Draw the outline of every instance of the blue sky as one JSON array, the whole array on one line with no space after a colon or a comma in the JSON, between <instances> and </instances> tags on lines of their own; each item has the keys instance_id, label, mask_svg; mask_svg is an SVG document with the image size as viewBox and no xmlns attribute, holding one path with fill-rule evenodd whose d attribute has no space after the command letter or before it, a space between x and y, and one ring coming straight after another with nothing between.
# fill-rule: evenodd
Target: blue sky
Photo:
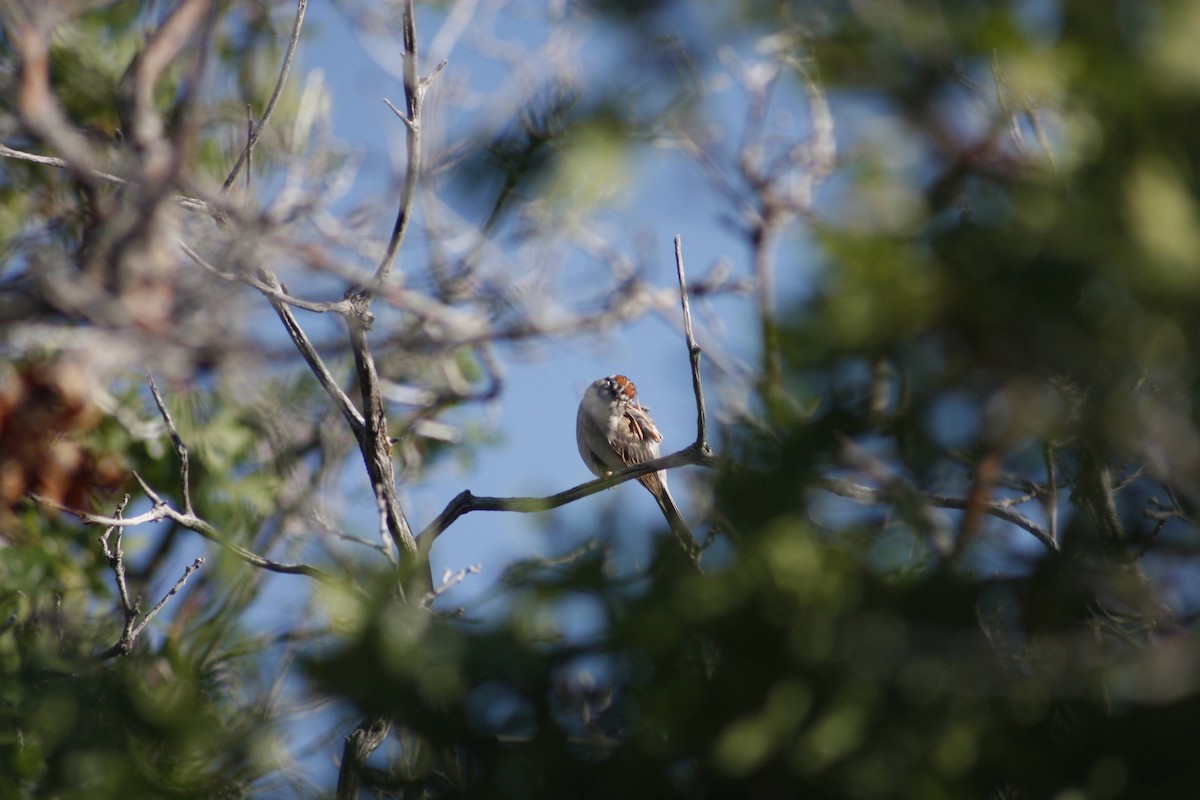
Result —
<instances>
[{"instance_id":1,"label":"blue sky","mask_svg":"<svg viewBox=\"0 0 1200 800\"><path fill-rule=\"evenodd\" d=\"M620 372L633 378L665 436L664 453L684 447L695 437L695 413L687 354L682 334L659 318L651 317L598 338L589 336L500 349L505 377L502 395L490 406L470 405L453 413L449 420L465 428L483 428L495 441L478 447L469 459L443 458L417 483L400 487L410 524L419 531L463 488L484 496L546 496L592 478L576 452L574 430L576 407L584 388L597 377ZM327 3L313 3L293 79L299 85L316 69L331 93L334 133L363 158L356 184L339 205L348 208L368 201L377 210L371 227L382 239L392 225L404 157L404 127L382 100L403 106L403 89L395 73L399 41L364 37ZM514 560L566 552L594 534L596 522L620 505L616 519L629 525L614 534L621 569L637 570L651 551L644 531L665 527L651 496L634 482L545 514L474 513L460 519L439 538L432 555L434 577L475 564L482 568L438 600L440 609L463 605L483 619L506 609L504 600L483 602L506 566ZM654 265L653 283L669 289L675 286L673 236L681 234L690 275L698 277L720 258L731 260L734 270L748 275L748 248L719 219L731 211L696 168L675 152L643 146L634 153L625 188L598 214L616 249L652 248L641 259ZM321 787L333 779L331 760L350 720L342 707L322 708L286 730L307 773ZM752 358L752 300L739 298L696 305L700 343ZM440 109L438 93L461 81L485 90L504 83L495 66L465 46L449 52L449 65L430 90L427 109ZM306 606L297 603L294 576L270 576L271 586L249 623L269 630L302 626ZM374 541L379 522L359 459L351 458L343 480L346 531ZM592 294L603 277L588 260L577 255L564 265L559 284L565 305L574 305ZM563 603L559 621L569 636L586 636L598 620L586 601ZM593 63L603 63L621 50L609 29L582 30ZM702 536L685 469L671 474L671 485L685 515ZM401 268L419 274L423 255L419 222L400 256ZM499 23L497 27L531 47L542 33L528 20ZM298 310L301 324L336 341L337 331L324 320ZM708 400L714 435L721 400L710 382ZM426 14L418 14L418 35L426 45L431 37ZM780 284L793 294L803 282L784 276ZM703 321L715 313L725 328L718 332ZM391 73L367 54L383 54ZM289 284L296 292L312 297L297 284ZM374 335L384 335L387 328L377 325Z\"/></svg>"},{"instance_id":2,"label":"blue sky","mask_svg":"<svg viewBox=\"0 0 1200 800\"><path fill-rule=\"evenodd\" d=\"M661 319L650 317L599 338L588 336L500 350L505 372L504 392L491 407L469 406L450 418L465 427L481 426L495 435L497 443L481 446L468 462L446 458L416 485L401 487L410 521L419 530L462 488L484 496L547 495L591 479L577 454L574 439L575 410L584 388L595 378L619 372L633 377L665 436L664 453L686 446L694 438L695 414L687 355L682 335ZM332 98L335 135L360 152L363 160L357 184L343 202L348 206L372 195L379 215L372 225L383 237L390 228L403 164L405 130L382 99L403 106L403 89L398 77L399 41L360 34L349 21L325 4L313 4L294 80L302 81L307 71L320 70ZM652 282L667 288L675 286L673 236L682 235L688 272L696 278L724 257L738 274L748 275L748 247L721 219L732 211L696 167L676 151L640 145L632 155L624 187L597 216L616 249L650 248L640 259L653 265ZM650 551L642 532L661 521L651 496L634 483L542 515L475 513L460 519L440 538L433 552L434 575L478 563L483 569L440 600L443 605L471 604L512 560L567 551L589 534L603 507L616 504L636 535L618 535L626 567L635 569ZM696 307L700 342L754 358L752 300L738 297ZM445 108L437 93L464 84L485 93L507 83L501 67L468 46L469 24L463 41L446 55L450 64L435 81L425 102L433 114ZM579 28L584 90L598 73L602 83L630 44L600 22ZM511 42L534 49L544 33L535 6L513 4L495 26ZM599 281L598 268L577 254L566 263L560 281L564 304L573 305L589 295ZM346 476L347 489L359 484L359 507L370 511L350 517L370 539L377 524L361 470L355 462ZM424 250L415 232L399 260L418 279ZM730 121L729 140L740 134L735 91L711 111ZM782 260L781 288L792 296L802 286L794 257ZM685 469L672 476L672 486L686 517L692 505ZM418 35L424 48L441 24L441 17L418 13ZM705 313L718 315L725 330L716 331L703 324ZM710 417L721 411L714 385L710 385ZM433 65L423 58L422 73Z\"/></svg>"}]
</instances>

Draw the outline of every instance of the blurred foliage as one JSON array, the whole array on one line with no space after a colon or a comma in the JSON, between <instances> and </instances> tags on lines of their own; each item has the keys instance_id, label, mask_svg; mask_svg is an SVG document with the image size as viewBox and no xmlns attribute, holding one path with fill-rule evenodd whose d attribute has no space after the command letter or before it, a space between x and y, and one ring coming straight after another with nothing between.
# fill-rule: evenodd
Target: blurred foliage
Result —
<instances>
[{"instance_id":1,"label":"blurred foliage","mask_svg":"<svg viewBox=\"0 0 1200 800\"><path fill-rule=\"evenodd\" d=\"M252 796L252 786L279 765L274 728L277 711L267 698L247 704L275 676L258 674L272 636L250 630L243 616L264 589L263 574L229 558L213 559L186 583L186 594L175 598L168 623L157 636L147 629L130 654L114 660L96 660L119 639L122 618L111 567L96 540L103 529L82 528L47 508L6 501L0 528L5 544L0 563L0 780L0 797ZM160 487L178 486L178 467L169 446L130 437L130 431L108 419L67 392L88 374L78 365L42 362L8 375L36 376L43 393L40 413L70 420L91 419L86 429L64 431L43 423L19 425L22 405L13 405L0 433L4 473L12 478L14 462L41 482L35 488L50 500L111 516L119 498L111 486L83 472L98 460L89 453L121 453L121 478L133 470ZM201 447L191 453L193 497L229 530L251 542L265 533L263 502L252 494L260 476L239 477L222 455L247 468L251 439L243 431L252 414L230 402L208 420L183 414L187 435L197 442L242 443L235 459L226 449ZM197 542L181 545L180 529L171 526L156 542L133 536L124 543L124 568L132 601L144 616L204 548ZM64 453L80 453L72 481L84 484L77 494L71 485L47 485ZM148 399L133 392L122 399L130 412ZM122 547L120 534L110 530L106 539L114 551ZM169 502L177 503L176 492L164 491ZM50 448L51 457L40 456L37 447Z\"/></svg>"},{"instance_id":2,"label":"blurred foliage","mask_svg":"<svg viewBox=\"0 0 1200 800\"><path fill-rule=\"evenodd\" d=\"M372 591L320 587L323 619L280 635L301 641L305 690L393 720L395 735L369 769L367 784L380 795L414 797L1190 798L1200 793L1194 727L1200 704L1198 616L1200 451L1195 405L1200 353L1200 142L1193 133L1200 106L1198 1L740 2L718 13L747 38L799 26L794 56L861 125L839 132L842 166L809 220L821 261L814 293L778 311L778 383L747 403L760 416L728 425L717 448L730 461L715 483L719 543L698 575L667 542L643 573L620 575L600 548L563 561L516 564L502 584L508 611L487 625L427 611L421 598L397 599L392 576L343 565ZM146 636L130 656L94 663L120 633L111 572L88 532L18 502L56 447L83 465L56 483L55 496L75 506L106 483L91 472L110 453L158 487L176 486L176 466L161 437L133 435L72 398L73 375L50 362L6 367L0 379L4 556L0 561L0 797L248 796L288 781L290 765L275 748L288 723L273 690L286 658L247 616L265 590L264 574L228 559L204 568L174 601L163 636ZM259 393L289 399L265 412L244 385L212 379L171 409L191 450L194 498L210 520L246 547L320 550L288 539L288 521L321 481L323 401L313 388L268 381ZM576 87L548 92L465 157L463 181L487 188L486 228L520 198L585 207L604 201L630 155L611 140L640 135L666 118L622 113L621 97L579 97ZM111 34L65 50L59 86L74 117L108 134L110 84L128 57L137 4L105 5L86 20ZM37 230L71 228L66 178L17 165L5 171L0 213L6 249L32 234L13 221L37 205ZM243 4L244 24L217 48L244 93L262 92L258 46L272 37L263 7ZM134 592L164 591L191 556L173 527L150 552L130 554ZM591 3L610 25L657 31L676 4ZM984 512L1020 510L1051 544ZM867 508L829 490L848 480L873 499ZM565 608L582 609L593 623L583 635L565 622ZM779 269L794 269L806 254L780 253ZM464 373L483 370L463 353Z\"/></svg>"},{"instance_id":3,"label":"blurred foliage","mask_svg":"<svg viewBox=\"0 0 1200 800\"><path fill-rule=\"evenodd\" d=\"M824 87L836 99L865 106L868 125L844 138L849 166L817 223L823 274L815 297L781 315L784 401L766 404L767 424L731 428L721 449L735 464L716 486L721 509L737 534L729 560L692 575L667 548L644 578L619 581L595 554L572 566L515 571L513 614L486 632L383 602L339 653L309 666L322 685L402 724L398 757L374 778L379 792L490 797L1188 797L1200 790L1191 721L1200 705L1196 597L1175 587L1198 576L1196 391L1200 217L1197 213L1196 61L1173 44L1200 19L1200 2L1158 3L794 3ZM1032 515L1044 527L1053 501L1059 550L1014 541L1001 523L932 508L925 492L1014 499L1022 486L1044 505ZM835 507L816 488L830 471L856 475L887 499L886 515ZM573 638L555 619L564 602L581 603L599 617L598 634ZM890 169L895 150L919 153L914 169ZM774 19L780 4L744 6L753 17ZM984 486L984 465L1004 476Z\"/></svg>"}]
</instances>

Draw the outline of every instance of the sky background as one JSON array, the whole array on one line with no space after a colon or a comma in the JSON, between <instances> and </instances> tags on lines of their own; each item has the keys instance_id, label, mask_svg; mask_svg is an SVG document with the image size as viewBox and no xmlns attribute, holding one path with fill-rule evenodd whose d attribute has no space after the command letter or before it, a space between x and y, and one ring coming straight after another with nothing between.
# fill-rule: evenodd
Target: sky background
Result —
<instances>
[{"instance_id":1,"label":"sky background","mask_svg":"<svg viewBox=\"0 0 1200 800\"><path fill-rule=\"evenodd\" d=\"M678 450L694 440L696 419L687 352L681 332L654 316L609 333L500 349L505 376L502 395L489 406L469 405L448 418L464 427L483 427L495 440L476 449L469 460L443 458L418 484L402 486L408 518L420 530L462 489L491 496L545 496L591 479L577 453L574 432L576 408L586 386L598 377L622 372L633 379L665 437L663 452ZM343 202L348 207L376 197L374 228L382 238L391 227L404 162L405 130L382 99L403 106L398 40L390 37L364 36L340 11L322 3L311 5L294 81L319 69L333 103L334 134L363 158L358 181ZM682 235L686 265L693 280L706 272L719 259L726 259L737 273L749 276L748 248L723 219L732 211L697 168L676 151L641 146L632 153L623 187L598 214L602 232L622 252L647 247L639 259L653 267L647 278L668 290L675 286L673 236ZM619 505L618 521L634 521L635 538L615 531L625 566L635 570L650 552L643 531L662 520L651 496L634 483L540 515L477 512L459 519L438 541L432 554L434 574L480 564L481 570L439 600L439 606L467 605L486 592L510 561L568 551L593 533L596 517ZM430 55L430 41L445 17L423 12L418 3L418 32L422 74L429 72L436 54L450 61L426 97L428 115L446 111L437 93L463 90L512 92L507 66L482 57L471 43L471 21L454 50ZM744 358L754 358L752 299L742 297L698 304L694 310L701 346L713 345ZM584 90L615 77L631 43L608 24L579 25L579 76ZM539 3L512 3L498 17L494 30L522 49L535 49L546 35ZM578 253L566 260L559 282L564 304L572 305L593 294L606 274ZM366 513L351 515L370 539L378 522L359 464L351 464L345 483ZM803 284L794 255L781 261L781 295L794 297ZM419 272L424 250L416 231L399 257L399 269ZM672 474L671 484L686 518L693 505L685 469ZM733 86L718 73L700 77L729 88L724 113L731 124L739 118ZM707 31L685 20L684 29L718 47ZM720 415L719 398L710 384L709 414ZM706 316L716 314L724 330L704 324ZM732 140L740 131L732 125L727 134Z\"/></svg>"}]
</instances>

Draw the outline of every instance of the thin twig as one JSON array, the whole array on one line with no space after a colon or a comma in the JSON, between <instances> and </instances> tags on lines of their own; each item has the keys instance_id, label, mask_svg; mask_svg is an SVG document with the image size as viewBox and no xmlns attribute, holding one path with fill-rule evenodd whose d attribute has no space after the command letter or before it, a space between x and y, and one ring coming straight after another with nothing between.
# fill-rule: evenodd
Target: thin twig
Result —
<instances>
[{"instance_id":1,"label":"thin twig","mask_svg":"<svg viewBox=\"0 0 1200 800\"><path fill-rule=\"evenodd\" d=\"M0 157L24 161L71 171L75 171L75 167L65 159L51 156L43 156L11 148L0 143ZM174 201L185 208L218 217L225 212L213 204L201 199L184 195L174 195ZM121 177L86 165L79 168L90 177L118 185L128 185L128 181Z\"/></svg>"},{"instance_id":2,"label":"thin twig","mask_svg":"<svg viewBox=\"0 0 1200 800\"><path fill-rule=\"evenodd\" d=\"M890 492L884 489L866 486L842 479L824 479L815 483L816 487L848 499L867 503L887 502L892 496ZM981 506L982 512L1019 526L1032 534L1051 552L1059 552L1058 544L1048 533L1031 520L1010 508L992 501ZM966 510L972 501L968 498L958 498L922 492L920 496L923 501L935 507L960 510Z\"/></svg>"},{"instance_id":3,"label":"thin twig","mask_svg":"<svg viewBox=\"0 0 1200 800\"><path fill-rule=\"evenodd\" d=\"M296 14L291 35L275 87L260 120L249 137L246 146L222 186L222 192L227 192L232 186L244 164L249 168L249 161L253 148L257 143L270 119L287 79L298 44L308 0L298 0Z\"/></svg>"},{"instance_id":4,"label":"thin twig","mask_svg":"<svg viewBox=\"0 0 1200 800\"><path fill-rule=\"evenodd\" d=\"M117 642L105 650L93 656L93 661L101 661L118 656L127 655L132 649L141 633L171 598L180 590L192 573L204 563L204 558L198 558L188 567L180 578L159 602L138 622L141 598L130 601L127 585L122 544L123 525L111 525L99 539L105 557L114 573L124 618L122 632ZM114 520L122 520L124 510L130 499L127 493L117 506L114 515ZM111 548L108 540L115 534L115 539Z\"/></svg>"},{"instance_id":5,"label":"thin twig","mask_svg":"<svg viewBox=\"0 0 1200 800\"><path fill-rule=\"evenodd\" d=\"M226 549L253 566L277 573L303 575L328 584L343 583L340 579L318 568L303 563L282 563L268 559L229 541L210 524L192 514L183 514L166 503L138 474L134 473L135 478L154 504L150 511L131 518L108 517L70 508L50 498L31 492L25 495L35 502L58 511L72 515L85 524L126 527L170 519L179 525L195 532Z\"/></svg>"},{"instance_id":6,"label":"thin twig","mask_svg":"<svg viewBox=\"0 0 1200 800\"><path fill-rule=\"evenodd\" d=\"M177 239L177 244L192 261L221 280L232 282L240 282L252 287L270 299L298 308L316 313L331 313L348 314L353 310L349 300L345 299L337 301L310 301L296 297L285 291L273 273L263 267L259 269L260 274L265 276L268 280L261 280L248 272L230 273L224 271L207 261L194 249L181 239Z\"/></svg>"},{"instance_id":7,"label":"thin twig","mask_svg":"<svg viewBox=\"0 0 1200 800\"><path fill-rule=\"evenodd\" d=\"M190 492L189 461L188 451L176 427L157 386L152 376L147 372L147 378L156 404L162 416L180 462L180 476L182 509L184 514L189 515L194 514Z\"/></svg>"},{"instance_id":8,"label":"thin twig","mask_svg":"<svg viewBox=\"0 0 1200 800\"><path fill-rule=\"evenodd\" d=\"M269 291L264 293L284 325L285 329L323 388L333 401L346 420L356 437L360 436L365 424L363 416L338 384L291 312L286 301L279 299L275 294L283 290L283 286L273 272L265 269L259 269L263 284Z\"/></svg>"},{"instance_id":9,"label":"thin twig","mask_svg":"<svg viewBox=\"0 0 1200 800\"><path fill-rule=\"evenodd\" d=\"M39 155L18 150L0 144L0 157L14 159L62 169L70 169L71 165L63 158ZM127 184L126 180L116 175L96 169L87 168L87 172L93 177L116 184Z\"/></svg>"},{"instance_id":10,"label":"thin twig","mask_svg":"<svg viewBox=\"0 0 1200 800\"><path fill-rule=\"evenodd\" d=\"M136 601L130 601L127 585L122 544L123 528L119 526L109 526L99 539L103 553L109 566L113 571L124 618L122 634L115 648L124 643L130 646L135 635L133 631L139 611L140 598ZM120 520L130 499L129 495L125 494L114 511L114 517ZM109 540L115 533L115 541L110 549Z\"/></svg>"},{"instance_id":11,"label":"thin twig","mask_svg":"<svg viewBox=\"0 0 1200 800\"><path fill-rule=\"evenodd\" d=\"M675 256L682 308L685 337L688 350L697 409L697 431L696 446L701 452L711 453L707 433L706 410L700 373L700 356L702 351L695 338L693 332L684 264L682 253L681 236L677 234L674 239Z\"/></svg>"},{"instance_id":12,"label":"thin twig","mask_svg":"<svg viewBox=\"0 0 1200 800\"><path fill-rule=\"evenodd\" d=\"M191 575L205 563L205 558L197 557L185 570L183 574L163 597L146 615L138 625L134 632L136 638L146 626L161 610L165 605L184 585Z\"/></svg>"},{"instance_id":13,"label":"thin twig","mask_svg":"<svg viewBox=\"0 0 1200 800\"><path fill-rule=\"evenodd\" d=\"M384 101L405 122L407 155L406 172L395 223L387 248L373 279L369 293L376 291L387 279L403 242L411 217L422 164L421 139L421 111L424 94L433 78L445 67L446 62L442 62L424 79L418 78L418 58L414 6L413 0L404 0L402 22L404 47L403 56L403 77L407 114L401 114L388 100Z\"/></svg>"},{"instance_id":14,"label":"thin twig","mask_svg":"<svg viewBox=\"0 0 1200 800\"><path fill-rule=\"evenodd\" d=\"M253 168L252 161L252 150L255 139L254 134L255 130L251 103L246 105L247 125L247 141L245 153L246 176L245 185L247 201L249 199L251 192Z\"/></svg>"},{"instance_id":15,"label":"thin twig","mask_svg":"<svg viewBox=\"0 0 1200 800\"><path fill-rule=\"evenodd\" d=\"M482 564L475 564L461 569L456 572L449 569L444 570L440 584L427 592L421 602L422 607L428 609L437 598L452 588L462 583L468 574L477 574L481 572Z\"/></svg>"},{"instance_id":16,"label":"thin twig","mask_svg":"<svg viewBox=\"0 0 1200 800\"><path fill-rule=\"evenodd\" d=\"M404 0L402 17L403 39L403 77L407 115L401 115L405 122L407 154L406 172L395 223L385 254L374 276L373 289L380 287L389 275L406 233L413 207L421 162L421 121L420 116L422 91L418 78L418 61L413 0Z\"/></svg>"}]
</instances>

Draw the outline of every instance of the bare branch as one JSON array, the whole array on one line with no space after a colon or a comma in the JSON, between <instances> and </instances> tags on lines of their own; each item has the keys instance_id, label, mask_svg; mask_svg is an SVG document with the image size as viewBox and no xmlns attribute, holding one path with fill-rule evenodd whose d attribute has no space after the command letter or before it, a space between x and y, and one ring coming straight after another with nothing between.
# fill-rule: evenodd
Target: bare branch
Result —
<instances>
[{"instance_id":1,"label":"bare branch","mask_svg":"<svg viewBox=\"0 0 1200 800\"><path fill-rule=\"evenodd\" d=\"M127 134L141 147L147 148L162 140L163 125L154 101L154 92L160 78L196 30L201 28L201 21L208 13L213 0L181 0L149 39L145 47L137 56L122 81L119 91L130 115ZM200 57L204 56L205 48L201 48Z\"/></svg>"},{"instance_id":2,"label":"bare branch","mask_svg":"<svg viewBox=\"0 0 1200 800\"><path fill-rule=\"evenodd\" d=\"M281 563L261 556L228 540L210 524L192 514L184 514L171 507L138 475L133 474L154 504L151 510L133 518L108 517L70 508L50 498L29 491L26 496L41 505L74 516L85 524L95 524L122 528L169 519L181 526L195 532L226 549L253 566L272 572L303 575L328 584L344 583L340 579L318 568L302 563Z\"/></svg>"},{"instance_id":3,"label":"bare branch","mask_svg":"<svg viewBox=\"0 0 1200 800\"><path fill-rule=\"evenodd\" d=\"M307 0L298 0L296 14L292 31L277 80L273 91L258 123L253 129L243 150L222 186L222 192L227 192L232 186L243 166L248 164L253 150L272 115L287 79L299 41L307 5Z\"/></svg>"},{"instance_id":4,"label":"bare branch","mask_svg":"<svg viewBox=\"0 0 1200 800\"><path fill-rule=\"evenodd\" d=\"M189 465L188 451L182 440L152 376L147 372L147 378L156 404L164 421L180 462L180 488L184 514L192 515L193 509L190 492Z\"/></svg>"},{"instance_id":5,"label":"bare branch","mask_svg":"<svg viewBox=\"0 0 1200 800\"><path fill-rule=\"evenodd\" d=\"M456 572L449 569L444 570L441 582L427 593L421 601L421 606L428 609L437 598L452 588L462 583L468 574L478 574L482 569L482 564L475 564L461 569Z\"/></svg>"},{"instance_id":6,"label":"bare branch","mask_svg":"<svg viewBox=\"0 0 1200 800\"><path fill-rule=\"evenodd\" d=\"M434 539L448 528L461 516L476 511L500 511L522 513L537 513L556 508L653 472L688 465L715 467L719 460L709 451L704 451L694 444L675 453L620 470L605 478L599 478L547 497L479 497L466 490L454 497L434 520L422 530L419 536L423 552L427 552Z\"/></svg>"},{"instance_id":7,"label":"bare branch","mask_svg":"<svg viewBox=\"0 0 1200 800\"><path fill-rule=\"evenodd\" d=\"M64 159L55 157L38 155L10 148L0 143L0 157L9 158L64 169L70 169L71 165ZM87 168L87 172L92 177L118 184L126 184L125 179L113 174L96 169Z\"/></svg>"},{"instance_id":8,"label":"bare branch","mask_svg":"<svg viewBox=\"0 0 1200 800\"><path fill-rule=\"evenodd\" d=\"M124 618L123 630L118 642L113 646L117 651L113 655L126 653L136 637L134 629L139 610L139 602L130 600L127 586L122 543L123 528L119 526L109 526L103 535L99 538L104 556L113 571ZM130 498L127 493L115 508L114 518L121 519ZM109 538L115 534L115 542L110 549Z\"/></svg>"},{"instance_id":9,"label":"bare branch","mask_svg":"<svg viewBox=\"0 0 1200 800\"><path fill-rule=\"evenodd\" d=\"M699 370L701 349L694 337L682 251L681 236L677 234L674 239L677 274L680 291L685 337L688 350L697 409L697 431L696 446L701 452L711 453L707 432L706 411L702 384Z\"/></svg>"},{"instance_id":10,"label":"bare branch","mask_svg":"<svg viewBox=\"0 0 1200 800\"><path fill-rule=\"evenodd\" d=\"M377 369L367 339L367 331L374 319L368 307L370 300L366 292L361 292L349 298L356 307L356 313L347 317L351 346L354 355L362 399L364 424L355 431L372 486L385 510L389 532L398 549L412 559L418 558L418 549L409 524L396 495L394 472L391 457L392 443L387 431L387 421L384 413Z\"/></svg>"},{"instance_id":11,"label":"bare branch","mask_svg":"<svg viewBox=\"0 0 1200 800\"><path fill-rule=\"evenodd\" d=\"M178 245L192 261L221 280L229 282L240 282L252 287L270 299L298 308L316 313L335 313L346 314L352 312L352 307L348 299L336 301L309 301L289 294L271 271L260 267L259 272L268 279L263 281L246 272L232 273L225 272L205 259L194 249L182 240L178 240Z\"/></svg>"},{"instance_id":12,"label":"bare branch","mask_svg":"<svg viewBox=\"0 0 1200 800\"><path fill-rule=\"evenodd\" d=\"M185 570L183 574L163 597L146 615L134 631L134 636L139 635L146 626L161 610L165 605L183 586L189 578L206 560L198 556Z\"/></svg>"},{"instance_id":13,"label":"bare branch","mask_svg":"<svg viewBox=\"0 0 1200 800\"><path fill-rule=\"evenodd\" d=\"M264 279L264 284L273 292L265 294L297 348L322 386L338 408L356 436L360 437L365 425L363 416L338 384L291 312L286 301L278 299L274 293L284 288L272 271L261 269L259 273Z\"/></svg>"},{"instance_id":14,"label":"bare branch","mask_svg":"<svg viewBox=\"0 0 1200 800\"><path fill-rule=\"evenodd\" d=\"M389 102L384 100L404 122L407 130L407 160L404 184L402 188L396 220L385 254L375 274L370 291L376 291L388 277L404 239L411 217L422 164L421 141L421 112L424 94L433 78L444 68L445 62L440 63L424 80L418 78L418 59L413 0L404 0L402 21L404 45L403 62L403 77L406 102L406 114L402 114Z\"/></svg>"},{"instance_id":15,"label":"bare branch","mask_svg":"<svg viewBox=\"0 0 1200 800\"><path fill-rule=\"evenodd\" d=\"M40 164L74 172L81 171L89 177L118 185L128 185L129 181L114 174L85 165L77 167L63 158L38 155L15 149L0 144L0 157ZM175 195L174 199L177 204L190 210L197 211L219 218L225 213L224 209L205 200L183 195Z\"/></svg>"},{"instance_id":16,"label":"bare branch","mask_svg":"<svg viewBox=\"0 0 1200 800\"><path fill-rule=\"evenodd\" d=\"M842 479L824 479L816 482L816 487L848 499L866 503L875 503L888 502L893 495L885 489L866 486ZM1036 523L1000 502L991 501L979 507L982 512L1016 525L1031 533L1051 552L1058 553L1059 549L1057 542ZM928 493L920 493L921 498L931 506L959 510L967 510L973 502L971 498L958 498Z\"/></svg>"},{"instance_id":17,"label":"bare branch","mask_svg":"<svg viewBox=\"0 0 1200 800\"><path fill-rule=\"evenodd\" d=\"M123 526L111 525L99 539L106 559L114 573L124 618L122 633L117 642L110 647L94 656L93 660L100 661L127 654L131 651L141 633L147 625L186 582L190 575L203 564L204 558L198 558L186 568L184 574L151 611L138 622L140 611L140 598L131 602L127 589L122 540ZM114 512L114 519L120 520L130 498L126 493ZM109 547L109 538L115 534L114 546Z\"/></svg>"}]
</instances>

